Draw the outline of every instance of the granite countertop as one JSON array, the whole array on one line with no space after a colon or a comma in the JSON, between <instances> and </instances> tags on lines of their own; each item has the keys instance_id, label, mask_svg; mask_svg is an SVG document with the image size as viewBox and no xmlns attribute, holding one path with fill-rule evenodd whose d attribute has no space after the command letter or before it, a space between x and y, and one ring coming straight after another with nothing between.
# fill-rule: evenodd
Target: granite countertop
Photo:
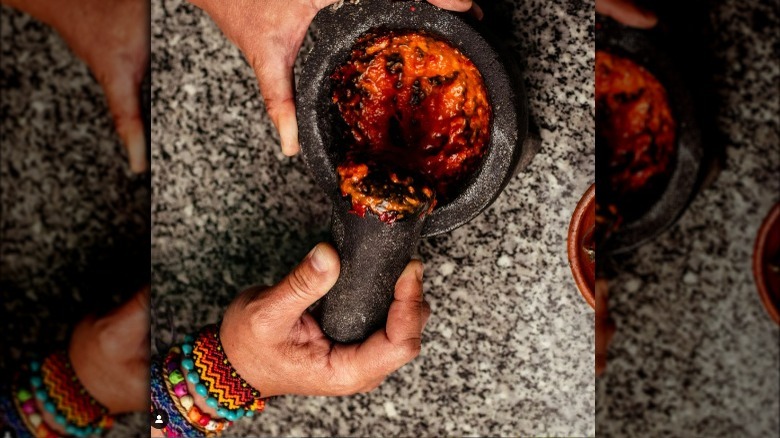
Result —
<instances>
[{"instance_id":1,"label":"granite countertop","mask_svg":"<svg viewBox=\"0 0 780 438\"><path fill-rule=\"evenodd\" d=\"M433 309L420 357L391 376L384 385L371 394L340 398L283 397L273 401L259 420L237 424L236 435L353 435L357 436L526 435L582 436L595 434L593 312L574 286L566 255L566 234L573 207L594 180L593 4L517 1L495 3L507 25L506 40L524 60L531 111L541 130L542 148L528 169L513 180L494 205L470 223L451 233L422 241L418 251L426 266L425 291ZM153 56L153 285L155 319L153 339L170 342L168 311L178 335L217 320L225 306L246 285L279 281L315 243L328 238L329 203L310 177L300 158L288 159L280 153L277 136L264 109L251 68L206 15L182 1L155 1L152 8ZM306 37L296 71L317 37L314 31Z\"/></svg>"},{"instance_id":2,"label":"granite countertop","mask_svg":"<svg viewBox=\"0 0 780 438\"><path fill-rule=\"evenodd\" d=\"M63 346L71 327L89 312L105 310L119 302L149 280L150 187L148 175L131 175L101 89L84 64L72 55L63 41L54 31L31 18L6 7L0 8L0 304L0 370L13 370L19 362ZM146 428L147 414L122 416L110 436L119 437L137 436L139 424ZM0 380L14 375L4 372Z\"/></svg>"},{"instance_id":3,"label":"granite countertop","mask_svg":"<svg viewBox=\"0 0 780 438\"><path fill-rule=\"evenodd\" d=\"M636 253L620 258L621 270L610 286L610 308L617 325L606 374L597 381L597 422L599 436L683 436L780 437L780 331L763 309L751 271L753 246L760 223L780 196L780 127L777 116L780 102L777 31L780 20L777 7L741 2L712 2L710 13L703 13L715 31L707 41L714 58L713 90L718 103L713 124L704 128L719 131L726 144L726 165L713 184L701 192L678 223L655 241L640 248Z\"/></svg>"}]
</instances>

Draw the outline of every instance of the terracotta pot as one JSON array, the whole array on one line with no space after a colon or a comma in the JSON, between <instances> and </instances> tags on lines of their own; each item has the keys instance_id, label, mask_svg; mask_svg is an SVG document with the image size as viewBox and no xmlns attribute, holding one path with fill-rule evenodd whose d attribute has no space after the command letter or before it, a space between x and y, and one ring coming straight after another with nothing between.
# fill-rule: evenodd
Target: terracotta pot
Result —
<instances>
[{"instance_id":1,"label":"terracotta pot","mask_svg":"<svg viewBox=\"0 0 780 438\"><path fill-rule=\"evenodd\" d=\"M780 203L776 203L764 220L758 233L754 248L753 263L753 272L759 294L764 305L771 318L780 326Z\"/></svg>"},{"instance_id":2,"label":"terracotta pot","mask_svg":"<svg viewBox=\"0 0 780 438\"><path fill-rule=\"evenodd\" d=\"M595 309L595 275L596 271L595 248L593 237L595 229L595 183L586 192L579 202L573 214L570 224L567 242L568 258L577 287L582 295L591 307Z\"/></svg>"}]
</instances>

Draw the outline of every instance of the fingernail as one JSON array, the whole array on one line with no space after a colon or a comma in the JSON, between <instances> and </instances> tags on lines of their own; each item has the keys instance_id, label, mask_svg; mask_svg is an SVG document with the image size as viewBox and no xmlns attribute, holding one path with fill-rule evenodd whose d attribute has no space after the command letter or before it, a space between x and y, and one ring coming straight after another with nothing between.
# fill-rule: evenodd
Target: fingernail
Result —
<instances>
[{"instance_id":1,"label":"fingernail","mask_svg":"<svg viewBox=\"0 0 780 438\"><path fill-rule=\"evenodd\" d=\"M297 121L295 115L291 113L291 115L280 117L280 124L279 128L280 132L281 144L283 154L290 157L295 155L299 152L298 136Z\"/></svg>"},{"instance_id":2,"label":"fingernail","mask_svg":"<svg viewBox=\"0 0 780 438\"><path fill-rule=\"evenodd\" d=\"M476 19L481 21L484 17L484 13L480 6L476 3L473 3L472 8L472 13Z\"/></svg>"},{"instance_id":3,"label":"fingernail","mask_svg":"<svg viewBox=\"0 0 780 438\"><path fill-rule=\"evenodd\" d=\"M423 282L424 266L421 261L417 267L416 271L415 272L417 278L419 282Z\"/></svg>"},{"instance_id":4,"label":"fingernail","mask_svg":"<svg viewBox=\"0 0 780 438\"><path fill-rule=\"evenodd\" d=\"M330 267L331 263L327 254L322 250L321 245L317 245L312 251L310 256L310 260L313 268L318 272L323 273L328 271Z\"/></svg>"},{"instance_id":5,"label":"fingernail","mask_svg":"<svg viewBox=\"0 0 780 438\"><path fill-rule=\"evenodd\" d=\"M137 173L142 173L148 171L148 166L146 154L146 144L143 132L133 132L128 136L127 143L127 151L129 164L132 172Z\"/></svg>"}]
</instances>

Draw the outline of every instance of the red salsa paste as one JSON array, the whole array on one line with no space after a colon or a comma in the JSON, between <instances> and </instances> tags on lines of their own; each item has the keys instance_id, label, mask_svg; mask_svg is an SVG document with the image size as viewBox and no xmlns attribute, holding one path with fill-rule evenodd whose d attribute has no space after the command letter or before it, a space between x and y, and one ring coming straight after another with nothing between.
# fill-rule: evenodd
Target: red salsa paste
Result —
<instances>
[{"instance_id":1,"label":"red salsa paste","mask_svg":"<svg viewBox=\"0 0 780 438\"><path fill-rule=\"evenodd\" d=\"M650 193L667 178L669 168L675 152L676 136L676 126L664 86L648 71L631 60L603 51L597 51L595 71L596 85L596 121L598 169L605 169L605 185L598 190L605 195L608 205L598 205L601 215L613 217L610 221L615 226L633 211L638 211L647 206ZM600 196L599 204L603 204L605 199Z\"/></svg>"},{"instance_id":2,"label":"red salsa paste","mask_svg":"<svg viewBox=\"0 0 780 438\"><path fill-rule=\"evenodd\" d=\"M388 209L409 213L430 198L429 211L437 203L446 203L455 197L466 180L477 168L489 142L491 111L483 79L475 65L458 50L446 42L422 32L403 31L366 34L358 40L348 61L331 74L334 85L333 100L346 126L346 151L338 169L341 179L341 193L352 198L354 212L364 214L366 209L377 214L388 213ZM368 184L359 183L365 176L376 172L412 174L418 187L400 197L395 197L391 206L386 199L370 199L375 193L386 194L387 190L367 190ZM405 179L384 175L380 179L392 187L403 187ZM384 214L388 221L399 219L398 215ZM378 210L374 207L381 204L387 208Z\"/></svg>"}]
</instances>

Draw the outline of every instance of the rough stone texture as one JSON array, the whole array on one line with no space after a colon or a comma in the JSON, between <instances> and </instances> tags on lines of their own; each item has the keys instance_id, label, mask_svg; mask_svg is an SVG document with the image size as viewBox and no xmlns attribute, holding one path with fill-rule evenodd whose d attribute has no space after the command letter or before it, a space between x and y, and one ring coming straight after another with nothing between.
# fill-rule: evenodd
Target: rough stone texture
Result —
<instances>
[{"instance_id":1,"label":"rough stone texture","mask_svg":"<svg viewBox=\"0 0 780 438\"><path fill-rule=\"evenodd\" d=\"M109 308L149 279L150 176L134 176L130 172L101 89L84 64L73 56L55 32L27 16L2 6L0 17L0 370L12 370L21 361L63 345L73 324L89 312ZM146 414L121 417L109 437L129 437L148 431ZM12 375L11 371L2 373L4 379Z\"/></svg>"},{"instance_id":2,"label":"rough stone texture","mask_svg":"<svg viewBox=\"0 0 780 438\"><path fill-rule=\"evenodd\" d=\"M358 5L332 11L327 9L318 15L313 24L318 30L318 42L308 54L296 91L296 99L301 153L309 174L334 203L346 208L335 208L332 233L342 259L340 279L322 302L320 323L324 332L332 339L343 342L364 340L379 327L383 326L393 295L394 285L422 235L428 237L448 232L471 220L492 202L514 176L520 162L530 162L538 149L531 149L526 141L528 120L527 102L522 75L512 57L502 57L473 26L479 24L474 20L465 21L463 15L448 13L428 3L413 4L402 2L389 3L385 0L364 0ZM438 35L453 44L481 70L493 112L490 137L481 165L471 180L452 201L442 205L416 223L406 219L389 227L374 218L358 218L348 213L352 206L342 200L336 169L342 137L334 129L336 124L329 77L348 58L356 40L369 31L377 28L416 29Z\"/></svg>"},{"instance_id":3,"label":"rough stone texture","mask_svg":"<svg viewBox=\"0 0 780 438\"><path fill-rule=\"evenodd\" d=\"M513 53L503 54L503 42L497 38L479 35L478 30L489 31L489 26L482 26L470 17L446 12L428 3L412 4L405 2L388 3L384 0L365 0L359 4L333 11L325 10L315 18L313 26L318 27L318 44L307 55L307 60L298 82L296 100L302 156L312 177L326 194L336 201L341 198L336 171L340 135L334 127L337 122L332 103L332 89L327 78L348 59L355 41L371 29L418 29L446 39L471 60L481 72L493 110L489 142L480 167L454 200L436 208L425 221L423 235L428 237L450 231L474 218L497 197L515 174L514 170L525 168L539 149L527 140L528 126L527 101L522 76Z\"/></svg>"},{"instance_id":4,"label":"rough stone texture","mask_svg":"<svg viewBox=\"0 0 780 438\"><path fill-rule=\"evenodd\" d=\"M345 343L357 343L365 340L379 329L385 327L389 310L394 298L396 283L418 246L425 217L406 218L389 226L375 215L367 214L363 218L351 213L352 203L342 199L338 204L340 208L334 208L331 224L331 239L340 257L340 271L338 280L326 295L312 311L325 334L334 341Z\"/></svg>"},{"instance_id":5,"label":"rough stone texture","mask_svg":"<svg viewBox=\"0 0 780 438\"><path fill-rule=\"evenodd\" d=\"M664 87L668 96L670 109L676 120L676 151L670 165L671 171L666 179L653 194L636 195L649 207L640 217L622 223L618 229L610 233L609 239L600 247L600 254L628 252L651 240L673 225L689 204L697 192L704 157L701 135L701 125L689 84L685 82L673 56L676 41L645 30L626 27L605 16L597 15L596 49L628 57L646 68ZM596 182L598 188L610 184L609 172L605 171L603 175L597 171ZM596 168L602 170L601 164L597 161ZM599 204L608 204L606 200L599 200ZM599 191L599 197L606 192Z\"/></svg>"},{"instance_id":6,"label":"rough stone texture","mask_svg":"<svg viewBox=\"0 0 780 438\"><path fill-rule=\"evenodd\" d=\"M780 127L778 119L780 101L777 32L780 19L776 6L730 1L713 4L708 19L715 31L708 48L715 57L714 89L716 94L715 123L707 128L720 130L727 146L726 166L713 185L701 192L678 223L658 239L621 260L623 266L610 290L610 305L617 327L606 374L597 383L597 429L600 436L704 436L780 437L780 332L763 309L751 272L753 244L761 221L780 196Z\"/></svg>"},{"instance_id":7,"label":"rough stone texture","mask_svg":"<svg viewBox=\"0 0 780 438\"><path fill-rule=\"evenodd\" d=\"M434 312L425 333L420 357L388 378L387 382L372 394L341 398L284 397L274 401L258 420L241 422L234 430L236 435L353 435L357 436L526 435L584 436L594 434L593 312L576 290L566 258L566 233L573 208L594 179L593 4L520 0L489 5L503 38L517 53L525 70L530 110L541 130L542 148L525 172L516 177L494 204L472 222L449 234L424 240L417 251L427 266L425 288ZM171 324L179 341L184 332L217 320L225 306L245 285L276 282L317 242L327 238L331 203L313 182L300 158L286 159L280 153L277 136L259 98L255 77L246 62L205 14L180 1L154 1L153 6L153 227L154 339L167 343ZM316 35L309 34L296 66L297 73Z\"/></svg>"}]
</instances>

